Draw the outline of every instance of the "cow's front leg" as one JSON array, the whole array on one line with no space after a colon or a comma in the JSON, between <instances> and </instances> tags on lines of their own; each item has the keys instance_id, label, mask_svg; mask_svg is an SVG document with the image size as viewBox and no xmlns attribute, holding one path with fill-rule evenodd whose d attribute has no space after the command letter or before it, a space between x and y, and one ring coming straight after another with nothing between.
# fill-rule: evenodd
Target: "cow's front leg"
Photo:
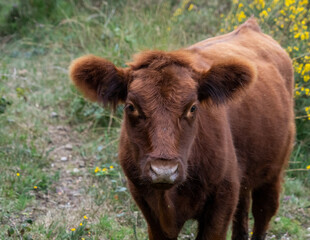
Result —
<instances>
[{"instance_id":1,"label":"cow's front leg","mask_svg":"<svg viewBox=\"0 0 310 240\"><path fill-rule=\"evenodd\" d=\"M204 207L204 211L198 220L198 234L196 240L226 240L227 231L230 223L233 217L234 212L237 206L238 201L239 189L239 183L234 183L227 181L223 181L222 183L216 190L212 195L210 195Z\"/></svg>"}]
</instances>

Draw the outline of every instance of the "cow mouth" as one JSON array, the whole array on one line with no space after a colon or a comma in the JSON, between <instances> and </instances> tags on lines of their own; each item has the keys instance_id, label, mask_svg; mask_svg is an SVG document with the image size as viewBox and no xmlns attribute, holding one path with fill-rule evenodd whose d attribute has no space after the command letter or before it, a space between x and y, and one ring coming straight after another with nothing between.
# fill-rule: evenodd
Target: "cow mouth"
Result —
<instances>
[{"instance_id":1,"label":"cow mouth","mask_svg":"<svg viewBox=\"0 0 310 240\"><path fill-rule=\"evenodd\" d=\"M170 183L152 183L151 186L152 188L160 190L167 190L174 186L174 184Z\"/></svg>"}]
</instances>

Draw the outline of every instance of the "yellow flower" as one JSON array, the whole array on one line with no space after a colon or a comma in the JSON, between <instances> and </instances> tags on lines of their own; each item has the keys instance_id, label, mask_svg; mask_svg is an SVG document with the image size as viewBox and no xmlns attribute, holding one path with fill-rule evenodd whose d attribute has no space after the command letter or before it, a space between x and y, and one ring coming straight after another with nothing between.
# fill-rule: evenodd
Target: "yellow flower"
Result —
<instances>
[{"instance_id":1,"label":"yellow flower","mask_svg":"<svg viewBox=\"0 0 310 240\"><path fill-rule=\"evenodd\" d=\"M101 170L100 169L99 167L95 167L97 168L93 171L96 173Z\"/></svg>"},{"instance_id":2,"label":"yellow flower","mask_svg":"<svg viewBox=\"0 0 310 240\"><path fill-rule=\"evenodd\" d=\"M188 8L188 11L191 11L193 9L194 5L194 4L191 3Z\"/></svg>"},{"instance_id":3,"label":"yellow flower","mask_svg":"<svg viewBox=\"0 0 310 240\"><path fill-rule=\"evenodd\" d=\"M309 165L305 168L308 170L310 170L310 165Z\"/></svg>"},{"instance_id":4,"label":"yellow flower","mask_svg":"<svg viewBox=\"0 0 310 240\"><path fill-rule=\"evenodd\" d=\"M291 15L288 17L292 20L295 20L295 15Z\"/></svg>"},{"instance_id":5,"label":"yellow flower","mask_svg":"<svg viewBox=\"0 0 310 240\"><path fill-rule=\"evenodd\" d=\"M298 7L297 10L297 14L305 10L304 9L303 7L302 7Z\"/></svg>"},{"instance_id":6,"label":"yellow flower","mask_svg":"<svg viewBox=\"0 0 310 240\"><path fill-rule=\"evenodd\" d=\"M299 48L295 46L294 47L293 46L294 50L299 51Z\"/></svg>"},{"instance_id":7,"label":"yellow flower","mask_svg":"<svg viewBox=\"0 0 310 240\"><path fill-rule=\"evenodd\" d=\"M304 69L301 74L304 75L305 73L310 72L310 63L307 63L304 68Z\"/></svg>"},{"instance_id":8,"label":"yellow flower","mask_svg":"<svg viewBox=\"0 0 310 240\"><path fill-rule=\"evenodd\" d=\"M258 9L266 7L265 6L265 1L263 0L256 0L254 1L257 6Z\"/></svg>"},{"instance_id":9,"label":"yellow flower","mask_svg":"<svg viewBox=\"0 0 310 240\"><path fill-rule=\"evenodd\" d=\"M271 8L267 8L267 11L270 12L271 12Z\"/></svg>"},{"instance_id":10,"label":"yellow flower","mask_svg":"<svg viewBox=\"0 0 310 240\"><path fill-rule=\"evenodd\" d=\"M103 168L102 170L103 172L107 171L107 168Z\"/></svg>"},{"instance_id":11,"label":"yellow flower","mask_svg":"<svg viewBox=\"0 0 310 240\"><path fill-rule=\"evenodd\" d=\"M268 12L265 10L263 10L259 15L259 16L264 18L268 16Z\"/></svg>"},{"instance_id":12,"label":"yellow flower","mask_svg":"<svg viewBox=\"0 0 310 240\"><path fill-rule=\"evenodd\" d=\"M39 187L35 186L34 185L34 189L37 189Z\"/></svg>"},{"instance_id":13,"label":"yellow flower","mask_svg":"<svg viewBox=\"0 0 310 240\"><path fill-rule=\"evenodd\" d=\"M298 33L294 35L294 38L299 38L300 34L301 33Z\"/></svg>"},{"instance_id":14,"label":"yellow flower","mask_svg":"<svg viewBox=\"0 0 310 240\"><path fill-rule=\"evenodd\" d=\"M111 165L110 168L111 169L115 168Z\"/></svg>"},{"instance_id":15,"label":"yellow flower","mask_svg":"<svg viewBox=\"0 0 310 240\"><path fill-rule=\"evenodd\" d=\"M84 223L80 223L80 226L84 225L82 224Z\"/></svg>"},{"instance_id":16,"label":"yellow flower","mask_svg":"<svg viewBox=\"0 0 310 240\"><path fill-rule=\"evenodd\" d=\"M75 228L71 228L71 231L76 231L76 229Z\"/></svg>"},{"instance_id":17,"label":"yellow flower","mask_svg":"<svg viewBox=\"0 0 310 240\"><path fill-rule=\"evenodd\" d=\"M17 176L20 176L20 173L16 173Z\"/></svg>"},{"instance_id":18,"label":"yellow flower","mask_svg":"<svg viewBox=\"0 0 310 240\"><path fill-rule=\"evenodd\" d=\"M303 66L303 64L298 64L300 65L295 67L295 71L298 73L301 73Z\"/></svg>"},{"instance_id":19,"label":"yellow flower","mask_svg":"<svg viewBox=\"0 0 310 240\"><path fill-rule=\"evenodd\" d=\"M285 4L287 7L295 3L295 0L285 0Z\"/></svg>"},{"instance_id":20,"label":"yellow flower","mask_svg":"<svg viewBox=\"0 0 310 240\"><path fill-rule=\"evenodd\" d=\"M294 31L297 31L298 29L298 25L296 23L293 28Z\"/></svg>"},{"instance_id":21,"label":"yellow flower","mask_svg":"<svg viewBox=\"0 0 310 240\"><path fill-rule=\"evenodd\" d=\"M85 214L84 219L86 219L87 221L88 218Z\"/></svg>"},{"instance_id":22,"label":"yellow flower","mask_svg":"<svg viewBox=\"0 0 310 240\"><path fill-rule=\"evenodd\" d=\"M301 5L307 5L308 4L308 0L303 0L298 3Z\"/></svg>"},{"instance_id":23,"label":"yellow flower","mask_svg":"<svg viewBox=\"0 0 310 240\"><path fill-rule=\"evenodd\" d=\"M238 8L240 8L244 6L242 3L239 3Z\"/></svg>"},{"instance_id":24,"label":"yellow flower","mask_svg":"<svg viewBox=\"0 0 310 240\"><path fill-rule=\"evenodd\" d=\"M183 9L180 8L176 9L176 10L173 15L173 17L177 17L182 14L182 10Z\"/></svg>"},{"instance_id":25,"label":"yellow flower","mask_svg":"<svg viewBox=\"0 0 310 240\"><path fill-rule=\"evenodd\" d=\"M288 9L291 11L292 11L292 13L296 14L294 13L296 13L296 9L295 6L292 6Z\"/></svg>"},{"instance_id":26,"label":"yellow flower","mask_svg":"<svg viewBox=\"0 0 310 240\"><path fill-rule=\"evenodd\" d=\"M245 20L246 16L244 12L245 11L241 11L237 16L239 22L241 22L244 18Z\"/></svg>"}]
</instances>

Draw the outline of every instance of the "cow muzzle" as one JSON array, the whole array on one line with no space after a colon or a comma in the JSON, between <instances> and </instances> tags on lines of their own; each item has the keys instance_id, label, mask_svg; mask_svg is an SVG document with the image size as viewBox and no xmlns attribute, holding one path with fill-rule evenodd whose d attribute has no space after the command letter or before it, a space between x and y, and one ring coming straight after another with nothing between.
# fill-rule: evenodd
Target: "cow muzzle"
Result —
<instances>
[{"instance_id":1,"label":"cow muzzle","mask_svg":"<svg viewBox=\"0 0 310 240\"><path fill-rule=\"evenodd\" d=\"M179 164L175 161L170 161L156 160L151 162L149 166L149 177L151 178L151 182L154 187L159 188L165 188L163 189L169 188L176 183L177 180L179 176Z\"/></svg>"}]
</instances>

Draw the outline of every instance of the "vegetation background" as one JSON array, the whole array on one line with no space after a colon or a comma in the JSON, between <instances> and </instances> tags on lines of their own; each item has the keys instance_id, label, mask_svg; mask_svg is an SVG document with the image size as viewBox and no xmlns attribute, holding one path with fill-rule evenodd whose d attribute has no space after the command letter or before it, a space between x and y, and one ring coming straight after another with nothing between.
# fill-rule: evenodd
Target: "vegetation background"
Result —
<instances>
[{"instance_id":1,"label":"vegetation background","mask_svg":"<svg viewBox=\"0 0 310 240\"><path fill-rule=\"evenodd\" d=\"M70 83L68 77L68 66L74 58L90 53L109 59L119 66L125 66L133 54L144 49L158 49L171 50L190 45L198 41L230 31L253 15L257 18L264 32L276 39L291 56L295 68L296 84L295 89L297 136L295 146L287 171L279 212L271 224L267 239L310 239L310 65L310 43L309 39L310 17L310 4L308 0L232 0L207 1L199 0L143 0L50 0L0 0L0 187L0 239L147 239L146 223L131 198L126 186L126 181L117 161L118 136L122 112L121 106L114 114L98 105L85 101ZM190 221L183 229L180 239L194 239L196 224Z\"/></svg>"}]
</instances>

